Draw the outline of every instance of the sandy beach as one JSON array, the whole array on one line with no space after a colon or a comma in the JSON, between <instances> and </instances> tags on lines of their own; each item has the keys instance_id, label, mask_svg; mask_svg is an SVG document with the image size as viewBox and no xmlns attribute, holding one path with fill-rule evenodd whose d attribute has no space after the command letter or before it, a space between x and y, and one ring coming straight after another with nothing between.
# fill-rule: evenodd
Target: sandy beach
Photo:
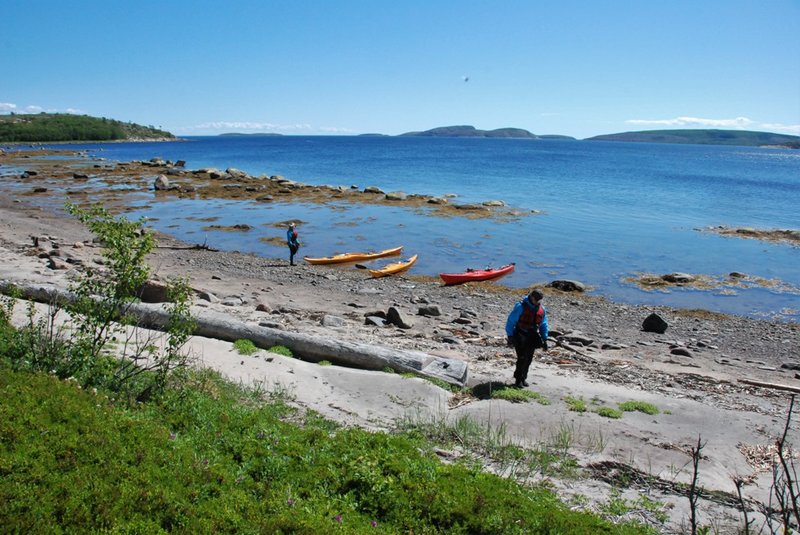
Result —
<instances>
[{"instance_id":1,"label":"sandy beach","mask_svg":"<svg viewBox=\"0 0 800 535\"><path fill-rule=\"evenodd\" d=\"M421 378L341 366L325 366L263 351L254 356L240 356L229 342L194 336L187 347L199 364L212 367L233 379L289 392L293 403L346 425L391 431L404 420L455 421L467 418L531 449L561 443L580 468L568 477L540 474L533 479L548 480L564 499L596 511L617 492L631 503L644 494L663 504L669 519L662 525L645 509L629 511L630 518L650 522L667 534L686 530L689 505L682 486L692 480L690 449L701 439L705 444L699 470L699 484L708 491L700 502L700 521L717 525L723 534L743 526L733 478L745 479L743 490L752 518L769 499L772 477L770 462L775 439L783 433L790 393L742 382L770 383L800 388L800 327L796 324L757 320L702 311L616 304L602 298L545 288L545 299L552 337L548 352L537 351L529 376L530 388L550 403L515 403L491 398L490 391L513 383L514 353L505 343L504 324L510 309L526 292L491 283L445 287L439 282L410 275L373 279L363 270L306 265L289 266L288 257L274 259L196 248L166 236L158 236L158 246L148 261L156 280L185 276L196 291L192 312L224 314L244 323L339 340L424 353L465 362L469 371L465 391L455 394ZM46 205L65 202L62 194L49 190L43 179L59 179L81 171L52 161L40 167L39 183L4 194L0 200L0 280L66 287L73 273L98 258L101 251L78 221L55 215ZM659 408L658 415L626 411L621 419L608 419L592 411L572 412L567 398L584 399L590 406L613 406L626 401L645 401ZM407 318L408 328L368 325L365 317L396 307ZM664 334L643 331L641 322L655 312L669 324ZM121 208L111 196L85 192L71 197L74 203L100 199ZM468 455L468 451L441 451L444 461ZM486 470L502 469L485 457ZM6 154L0 162L11 166L13 156ZM789 437L794 442L799 435L793 425ZM439 314L419 312L435 307Z\"/></svg>"}]
</instances>

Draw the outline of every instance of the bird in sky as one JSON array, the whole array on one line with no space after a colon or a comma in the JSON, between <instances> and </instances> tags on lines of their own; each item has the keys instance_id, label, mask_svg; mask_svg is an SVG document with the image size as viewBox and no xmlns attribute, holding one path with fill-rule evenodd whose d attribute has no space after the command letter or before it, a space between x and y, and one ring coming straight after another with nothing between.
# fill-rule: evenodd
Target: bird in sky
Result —
<instances>
[{"instance_id":1,"label":"bird in sky","mask_svg":"<svg viewBox=\"0 0 800 535\"><path fill-rule=\"evenodd\" d=\"M468 82L469 80L469 76L465 75L463 76L462 77L462 78L464 82Z\"/></svg>"}]
</instances>

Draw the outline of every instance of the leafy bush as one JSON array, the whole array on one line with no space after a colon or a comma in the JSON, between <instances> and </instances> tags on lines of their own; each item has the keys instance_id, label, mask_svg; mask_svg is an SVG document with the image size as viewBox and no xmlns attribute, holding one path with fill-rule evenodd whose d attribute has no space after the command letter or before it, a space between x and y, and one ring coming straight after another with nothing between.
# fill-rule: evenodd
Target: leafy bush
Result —
<instances>
[{"instance_id":1,"label":"leafy bush","mask_svg":"<svg viewBox=\"0 0 800 535\"><path fill-rule=\"evenodd\" d=\"M0 410L0 502L0 523L7 532L121 532L152 532L375 533L375 528L386 533L616 533L625 534L642 532L637 526L612 525L590 514L571 511L545 489L525 486L467 466L442 464L426 444L409 434L391 435L355 429L335 429L311 412L299 427L286 421L301 417L283 404L262 404L254 396L208 371L188 373L183 390L168 390L160 400L133 407L117 406L106 397L50 375L15 372L0 363L0 390L4 395Z\"/></svg>"}]
</instances>

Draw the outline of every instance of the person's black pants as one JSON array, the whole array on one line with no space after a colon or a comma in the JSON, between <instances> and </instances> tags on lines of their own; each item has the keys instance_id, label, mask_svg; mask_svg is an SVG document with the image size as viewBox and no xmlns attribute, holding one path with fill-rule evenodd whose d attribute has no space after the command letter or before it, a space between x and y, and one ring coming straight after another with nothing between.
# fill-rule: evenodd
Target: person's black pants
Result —
<instances>
[{"instance_id":1,"label":"person's black pants","mask_svg":"<svg viewBox=\"0 0 800 535\"><path fill-rule=\"evenodd\" d=\"M516 365L514 373L514 377L517 383L527 380L529 368L532 362L534 353L536 348L542 347L541 338L536 332L533 336L520 333L516 333L513 340L515 351L517 356Z\"/></svg>"}]
</instances>

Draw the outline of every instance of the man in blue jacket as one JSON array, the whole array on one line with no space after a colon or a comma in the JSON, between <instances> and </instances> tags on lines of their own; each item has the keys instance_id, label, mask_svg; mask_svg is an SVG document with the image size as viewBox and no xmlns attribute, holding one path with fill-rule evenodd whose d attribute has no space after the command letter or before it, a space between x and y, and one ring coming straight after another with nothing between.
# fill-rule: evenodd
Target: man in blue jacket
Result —
<instances>
[{"instance_id":1,"label":"man in blue jacket","mask_svg":"<svg viewBox=\"0 0 800 535\"><path fill-rule=\"evenodd\" d=\"M508 317L506 324L506 331L508 344L514 347L517 357L514 375L516 388L520 388L529 386L526 380L535 349L540 347L547 352L548 325L545 307L541 303L544 293L535 289L525 298L516 304Z\"/></svg>"},{"instance_id":2,"label":"man in blue jacket","mask_svg":"<svg viewBox=\"0 0 800 535\"><path fill-rule=\"evenodd\" d=\"M298 239L298 233L296 229L296 224L293 222L291 222L287 231L287 244L289 248L290 254L290 265L294 267L294 257L298 250L300 245Z\"/></svg>"}]
</instances>

